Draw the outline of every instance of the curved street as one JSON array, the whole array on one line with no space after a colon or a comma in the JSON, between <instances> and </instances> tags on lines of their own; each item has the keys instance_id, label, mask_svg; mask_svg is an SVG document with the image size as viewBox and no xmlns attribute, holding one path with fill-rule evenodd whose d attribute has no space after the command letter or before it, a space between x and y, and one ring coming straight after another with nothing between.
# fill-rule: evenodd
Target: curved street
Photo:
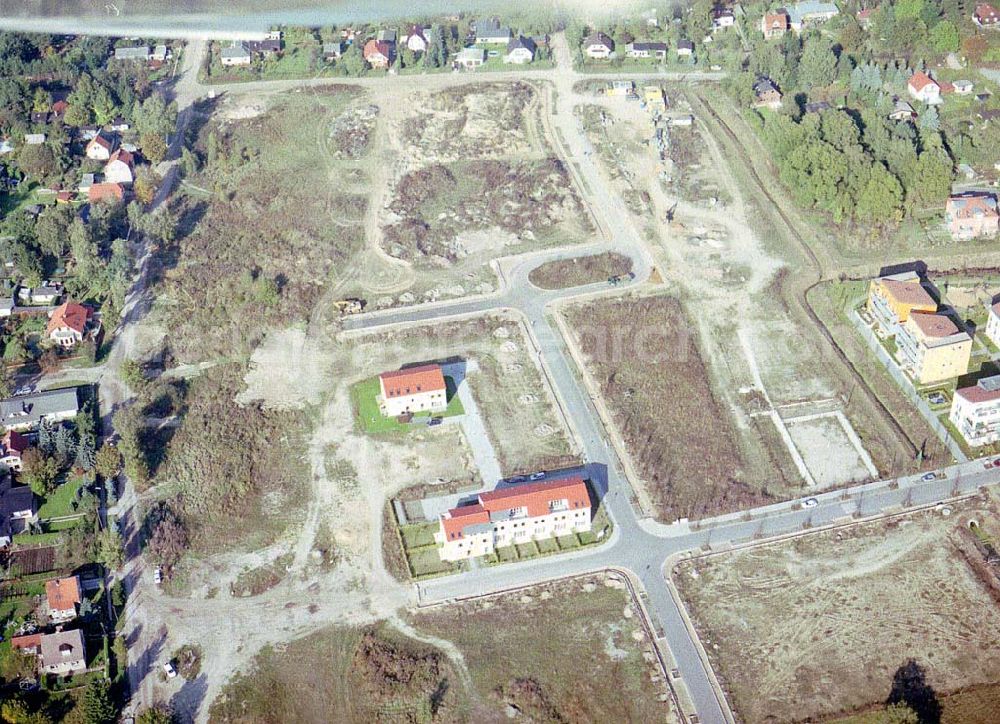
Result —
<instances>
[{"instance_id":1,"label":"curved street","mask_svg":"<svg viewBox=\"0 0 1000 724\"><path fill-rule=\"evenodd\" d=\"M817 505L807 508L788 502L687 524L662 525L642 516L633 503L633 491L613 442L552 315L557 304L616 293L646 283L652 271L651 257L629 213L601 170L572 108L580 99L573 84L603 76L574 73L563 35L555 36L557 68L546 71L347 79L337 78L252 83L214 87L219 93L258 95L335 81L385 89L418 81L428 87L505 80L545 80L545 123L553 126L552 141L576 179L579 193L592 215L601 240L588 245L540 252L499 261L500 289L493 295L363 314L345 320L343 335L355 335L399 325L425 324L457 316L509 309L523 317L540 361L586 463L606 466L607 486L602 499L615 525L611 538L598 547L550 558L476 570L405 587L376 575L377 589L367 594L347 590L310 617L292 610L278 594L244 601L171 599L156 591L142 565L138 541L134 490L128 482L117 509L128 533L128 561L122 575L130 594L125 628L130 650L129 677L135 706L153 701L157 665L169 627L195 633L214 626L219 656L236 655L234 630L252 630L257 644L268 641L265 622L287 622L276 626L273 635L288 638L308 626L367 620L371 616L389 616L400 607L445 601L503 590L610 567L625 569L641 586L645 606L660 643L679 670L683 699L704 723L734 720L669 578L674 560L700 552L777 538L809 529L934 504L997 482L997 475L974 463L948 468L941 479L882 481L816 495ZM544 262L612 249L632 257L636 279L613 290L606 283L542 292L528 281L530 271ZM137 248L138 272L112 352L101 376L102 411L110 427L110 412L130 398L117 376L121 362L131 354L136 330L149 303L146 286L149 251L141 241ZM184 127L194 111L191 105L211 89L197 82L197 69L206 44L193 40L186 50L183 73L174 88L181 118L170 156L176 163ZM225 682L210 680L179 696L188 717L205 721L211 697ZM169 169L156 202L166 199L175 176ZM717 80L720 74L700 74L682 79ZM677 79L668 74L656 74L659 79Z\"/></svg>"}]
</instances>

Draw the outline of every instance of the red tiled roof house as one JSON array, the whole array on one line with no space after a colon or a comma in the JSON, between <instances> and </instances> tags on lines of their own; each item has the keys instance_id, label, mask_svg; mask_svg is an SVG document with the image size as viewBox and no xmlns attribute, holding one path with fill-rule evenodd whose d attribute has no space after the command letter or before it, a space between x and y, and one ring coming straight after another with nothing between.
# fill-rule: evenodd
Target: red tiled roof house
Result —
<instances>
[{"instance_id":1,"label":"red tiled roof house","mask_svg":"<svg viewBox=\"0 0 1000 724\"><path fill-rule=\"evenodd\" d=\"M80 582L78 575L64 578L53 579L46 582L45 586L49 617L53 623L63 623L74 619L77 615L77 605L82 602L82 596Z\"/></svg>"},{"instance_id":2,"label":"red tiled roof house","mask_svg":"<svg viewBox=\"0 0 1000 724\"><path fill-rule=\"evenodd\" d=\"M967 240L980 237L994 238L1000 228L1000 216L996 197L990 194L978 192L969 192L950 196L946 204L945 222L953 240Z\"/></svg>"},{"instance_id":3,"label":"red tiled roof house","mask_svg":"<svg viewBox=\"0 0 1000 724\"><path fill-rule=\"evenodd\" d=\"M1000 22L1000 12L990 4L986 3L982 3L977 5L973 14L973 21L981 27L996 27Z\"/></svg>"},{"instance_id":4,"label":"red tiled roof house","mask_svg":"<svg viewBox=\"0 0 1000 724\"><path fill-rule=\"evenodd\" d=\"M941 90L939 84L924 72L918 71L909 79L907 88L910 95L917 100L929 104L935 104L940 102L940 96Z\"/></svg>"},{"instance_id":5,"label":"red tiled roof house","mask_svg":"<svg viewBox=\"0 0 1000 724\"><path fill-rule=\"evenodd\" d=\"M8 470L20 471L22 467L22 454L29 447L29 443L26 437L17 431L12 430L8 430L0 440L0 466Z\"/></svg>"},{"instance_id":6,"label":"red tiled roof house","mask_svg":"<svg viewBox=\"0 0 1000 724\"><path fill-rule=\"evenodd\" d=\"M381 412L387 417L394 417L421 412L443 412L447 407L446 383L440 366L435 364L429 364L381 374L379 378L380 385L379 404Z\"/></svg>"},{"instance_id":7,"label":"red tiled roof house","mask_svg":"<svg viewBox=\"0 0 1000 724\"><path fill-rule=\"evenodd\" d=\"M499 547L588 531L591 527L591 503L586 483L580 476L563 479L517 485L480 494L475 504L454 508L439 516L439 530L434 537L440 545L439 555L443 561L456 561L489 554Z\"/></svg>"},{"instance_id":8,"label":"red tiled roof house","mask_svg":"<svg viewBox=\"0 0 1000 724\"><path fill-rule=\"evenodd\" d=\"M109 183L130 184L134 182L134 158L133 154L122 149L117 149L112 153L103 169L105 181Z\"/></svg>"},{"instance_id":9,"label":"red tiled roof house","mask_svg":"<svg viewBox=\"0 0 1000 724\"><path fill-rule=\"evenodd\" d=\"M949 419L962 435L968 445L974 447L1000 442L1000 375L995 375L978 380L976 385L955 389Z\"/></svg>"},{"instance_id":10,"label":"red tiled roof house","mask_svg":"<svg viewBox=\"0 0 1000 724\"><path fill-rule=\"evenodd\" d=\"M765 39L769 39L781 37L788 31L790 26L789 15L784 12L771 13L765 13L761 21L761 27L762 33Z\"/></svg>"},{"instance_id":11,"label":"red tiled roof house","mask_svg":"<svg viewBox=\"0 0 1000 724\"><path fill-rule=\"evenodd\" d=\"M66 302L50 312L47 328L47 335L50 340L65 348L70 348L83 341L93 314L91 309L82 305L70 302Z\"/></svg>"},{"instance_id":12,"label":"red tiled roof house","mask_svg":"<svg viewBox=\"0 0 1000 724\"><path fill-rule=\"evenodd\" d=\"M95 183L90 186L87 193L89 202L94 203L102 201L119 202L124 200L124 189L120 184L116 183L103 182L101 183Z\"/></svg>"},{"instance_id":13,"label":"red tiled roof house","mask_svg":"<svg viewBox=\"0 0 1000 724\"><path fill-rule=\"evenodd\" d=\"M387 42L371 39L364 45L363 52L364 61L365 59L373 69L387 69L391 62L392 51L390 46Z\"/></svg>"}]
</instances>

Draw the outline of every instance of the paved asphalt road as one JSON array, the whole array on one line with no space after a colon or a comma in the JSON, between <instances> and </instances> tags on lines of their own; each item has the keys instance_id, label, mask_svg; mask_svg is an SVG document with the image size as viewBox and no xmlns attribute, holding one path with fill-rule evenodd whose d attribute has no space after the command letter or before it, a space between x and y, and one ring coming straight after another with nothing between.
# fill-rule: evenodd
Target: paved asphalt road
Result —
<instances>
[{"instance_id":1,"label":"paved asphalt road","mask_svg":"<svg viewBox=\"0 0 1000 724\"><path fill-rule=\"evenodd\" d=\"M531 269L546 261L613 249L632 257L636 278L627 287L646 281L651 270L648 254L621 199L610 191L571 106L579 99L572 87L576 81L601 77L573 73L562 35L556 36L557 69L526 74L444 75L419 79L430 84L502 80L506 76L550 81L558 93L545 100L557 106L544 116L560 154L569 164L604 241L570 250L555 250L519 257L502 268L500 291L491 296L360 315L344 321L348 335L399 324L426 323L458 315L508 309L523 315L542 363L588 463L607 466L603 500L615 525L611 538L600 546L553 558L482 569L417 585L420 601L427 603L481 594L615 566L633 572L644 588L654 627L661 630L701 722L731 722L732 716L701 654L700 647L666 581L664 567L669 558L709 546L720 547L802 530L805 525L819 526L857 513L872 515L892 508L933 503L996 481L999 474L984 471L979 463L949 469L947 479L928 482L904 480L897 486L882 482L817 496L817 505L803 510L786 503L702 522L696 531L686 524L667 526L639 518L630 501L630 487L587 392L579 382L564 342L546 317L551 303L611 291L605 283L554 291L541 291L527 281ZM133 536L124 578L135 593L130 597L127 631L135 638L130 650L144 652L140 660L130 662L129 675L135 703L150 700L149 688L155 664L153 641L159 633L143 626L142 597L149 575L143 576L138 547ZM132 353L136 323L143 313L147 254L143 248L139 277L126 308L126 317L101 383L102 410L108 417L113 407L129 398L117 379L117 366ZM182 126L191 115L190 104L209 90L196 82L196 69L204 44L195 42L188 47L185 69L176 90ZM226 93L242 95L282 90L327 80L246 84L224 88ZM137 521L133 519L134 492L129 484L118 507L129 532L135 532ZM413 78L362 79L361 84L388 88ZM173 179L172 169L161 195L165 196ZM696 78L710 80L708 73Z\"/></svg>"}]
</instances>

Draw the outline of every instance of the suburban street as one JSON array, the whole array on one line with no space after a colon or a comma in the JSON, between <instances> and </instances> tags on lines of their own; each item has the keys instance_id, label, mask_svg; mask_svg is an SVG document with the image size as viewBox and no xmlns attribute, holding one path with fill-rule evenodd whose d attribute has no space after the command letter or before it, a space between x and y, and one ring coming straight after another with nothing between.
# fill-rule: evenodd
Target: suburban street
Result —
<instances>
[{"instance_id":1,"label":"suburban street","mask_svg":"<svg viewBox=\"0 0 1000 724\"><path fill-rule=\"evenodd\" d=\"M499 261L500 289L491 295L361 314L344 320L344 336L361 335L402 325L431 324L440 320L499 311L515 314L523 319L542 367L586 463L607 466L607 487L601 499L615 525L611 537L601 545L558 556L473 570L404 587L391 582L367 595L350 590L339 599L330 595L314 617L289 609L277 595L250 601L170 599L154 591L150 573L143 570L138 532L140 520L135 490L127 480L118 504L107 512L121 518L127 542L127 562L120 575L129 594L125 632L130 651L128 672L133 708L154 702L154 686L167 628L173 626L208 643L225 639L235 629L264 628L263 620L297 621L265 633L276 637L301 631L304 626L361 620L369 614L391 615L398 608L412 604L427 605L486 594L610 568L622 570L639 583L653 629L659 633L665 656L680 670L681 698L704 723L729 722L735 720L669 580L674 562L697 553L768 540L826 526L933 505L996 483L1000 472L984 470L981 461L954 465L928 481L918 477L876 482L814 495L815 503L786 502L691 523L660 524L645 517L633 504L634 484L629 478L552 315L556 305L598 296L616 295L646 283L653 271L650 253L626 206L602 171L573 109L582 96L573 89L576 82L619 76L576 73L562 33L553 37L557 66L552 70L499 73L367 78L320 78L208 87L197 82L197 71L206 46L204 39L189 42L174 93L180 115L163 181L153 205L153 211L167 199L175 182L184 129L194 114L193 104L214 88L221 93L253 96L336 82L388 90L397 85L420 83L431 87L508 80L540 81L548 110L543 115L556 150L576 179L579 194L593 217L600 240L570 249L554 249ZM145 240L136 241L137 278L124 307L122 324L99 377L102 417L108 434L113 411L127 402L131 395L119 378L121 363L134 355L136 335L152 301L146 289L151 251ZM544 292L530 283L529 272L545 262L613 250L631 257L635 278L616 287L602 283ZM205 721L210 700L202 683L181 697L186 717ZM659 73L656 79L713 81L723 77L718 73L679 74ZM212 681L214 692L223 682Z\"/></svg>"}]
</instances>

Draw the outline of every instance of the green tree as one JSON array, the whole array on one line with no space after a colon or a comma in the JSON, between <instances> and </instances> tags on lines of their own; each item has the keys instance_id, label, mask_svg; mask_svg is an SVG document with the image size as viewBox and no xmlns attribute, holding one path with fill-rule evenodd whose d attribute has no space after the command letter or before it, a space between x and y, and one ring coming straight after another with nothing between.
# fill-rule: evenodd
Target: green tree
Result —
<instances>
[{"instance_id":1,"label":"green tree","mask_svg":"<svg viewBox=\"0 0 1000 724\"><path fill-rule=\"evenodd\" d=\"M32 112L45 112L49 110L52 100L51 95L40 86L36 87L33 95L32 108Z\"/></svg>"},{"instance_id":2,"label":"green tree","mask_svg":"<svg viewBox=\"0 0 1000 724\"><path fill-rule=\"evenodd\" d=\"M39 218L35 228L37 241L42 251L55 257L60 257L66 252L69 226L74 217L73 211L66 205L58 205L44 212Z\"/></svg>"},{"instance_id":3,"label":"green tree","mask_svg":"<svg viewBox=\"0 0 1000 724\"><path fill-rule=\"evenodd\" d=\"M132 390L141 390L146 384L147 380L141 364L137 360L131 359L127 359L121 364L120 371L120 377Z\"/></svg>"},{"instance_id":4,"label":"green tree","mask_svg":"<svg viewBox=\"0 0 1000 724\"><path fill-rule=\"evenodd\" d=\"M17 155L17 166L28 175L43 181L59 174L62 170L60 160L49 145L45 144L30 145L26 144L21 147Z\"/></svg>"},{"instance_id":5,"label":"green tree","mask_svg":"<svg viewBox=\"0 0 1000 724\"><path fill-rule=\"evenodd\" d=\"M960 35L957 27L951 20L942 20L933 27L930 33L930 41L935 50L942 52L954 52L958 50L960 46Z\"/></svg>"},{"instance_id":6,"label":"green tree","mask_svg":"<svg viewBox=\"0 0 1000 724\"><path fill-rule=\"evenodd\" d=\"M826 39L820 35L812 35L806 41L798 71L799 82L802 87L808 90L815 87L824 87L832 83L836 77L837 65L837 59Z\"/></svg>"},{"instance_id":7,"label":"green tree","mask_svg":"<svg viewBox=\"0 0 1000 724\"><path fill-rule=\"evenodd\" d=\"M121 535L113 528L109 526L105 528L98 533L96 538L97 554L97 560L102 563L110 569L115 570L121 567L124 562L124 553Z\"/></svg>"},{"instance_id":8,"label":"green tree","mask_svg":"<svg viewBox=\"0 0 1000 724\"><path fill-rule=\"evenodd\" d=\"M55 458L44 454L36 448L30 448L22 454L22 468L21 477L23 481L27 483L36 495L43 497L55 490L59 471L59 464Z\"/></svg>"},{"instance_id":9,"label":"green tree","mask_svg":"<svg viewBox=\"0 0 1000 724\"><path fill-rule=\"evenodd\" d=\"M857 198L857 204L855 212L859 219L877 225L885 226L898 223L902 218L903 189L899 181L880 164L874 164L870 169L867 180L858 191Z\"/></svg>"},{"instance_id":10,"label":"green tree","mask_svg":"<svg viewBox=\"0 0 1000 724\"><path fill-rule=\"evenodd\" d=\"M924 9L924 0L897 0L893 6L893 12L896 19L909 18L920 18Z\"/></svg>"},{"instance_id":11,"label":"green tree","mask_svg":"<svg viewBox=\"0 0 1000 724\"><path fill-rule=\"evenodd\" d=\"M88 686L83 698L83 716L85 724L113 724L117 719L117 708L112 700L109 682L105 679L94 679Z\"/></svg>"},{"instance_id":12,"label":"green tree","mask_svg":"<svg viewBox=\"0 0 1000 724\"><path fill-rule=\"evenodd\" d=\"M166 156L167 152L167 146L162 135L155 133L145 133L140 138L140 146L142 153L151 163L156 164L160 163Z\"/></svg>"},{"instance_id":13,"label":"green tree","mask_svg":"<svg viewBox=\"0 0 1000 724\"><path fill-rule=\"evenodd\" d=\"M367 66L361 51L357 43L353 43L343 54L341 60L341 64L346 74L353 77L364 75L367 69Z\"/></svg>"},{"instance_id":14,"label":"green tree","mask_svg":"<svg viewBox=\"0 0 1000 724\"><path fill-rule=\"evenodd\" d=\"M173 720L172 712L169 708L163 705L155 705L146 709L139 713L136 719L137 724L171 724Z\"/></svg>"},{"instance_id":15,"label":"green tree","mask_svg":"<svg viewBox=\"0 0 1000 724\"><path fill-rule=\"evenodd\" d=\"M101 447L96 453L95 464L95 470L97 474L106 479L114 478L120 472L122 465L122 455L115 446L105 443Z\"/></svg>"}]
</instances>

